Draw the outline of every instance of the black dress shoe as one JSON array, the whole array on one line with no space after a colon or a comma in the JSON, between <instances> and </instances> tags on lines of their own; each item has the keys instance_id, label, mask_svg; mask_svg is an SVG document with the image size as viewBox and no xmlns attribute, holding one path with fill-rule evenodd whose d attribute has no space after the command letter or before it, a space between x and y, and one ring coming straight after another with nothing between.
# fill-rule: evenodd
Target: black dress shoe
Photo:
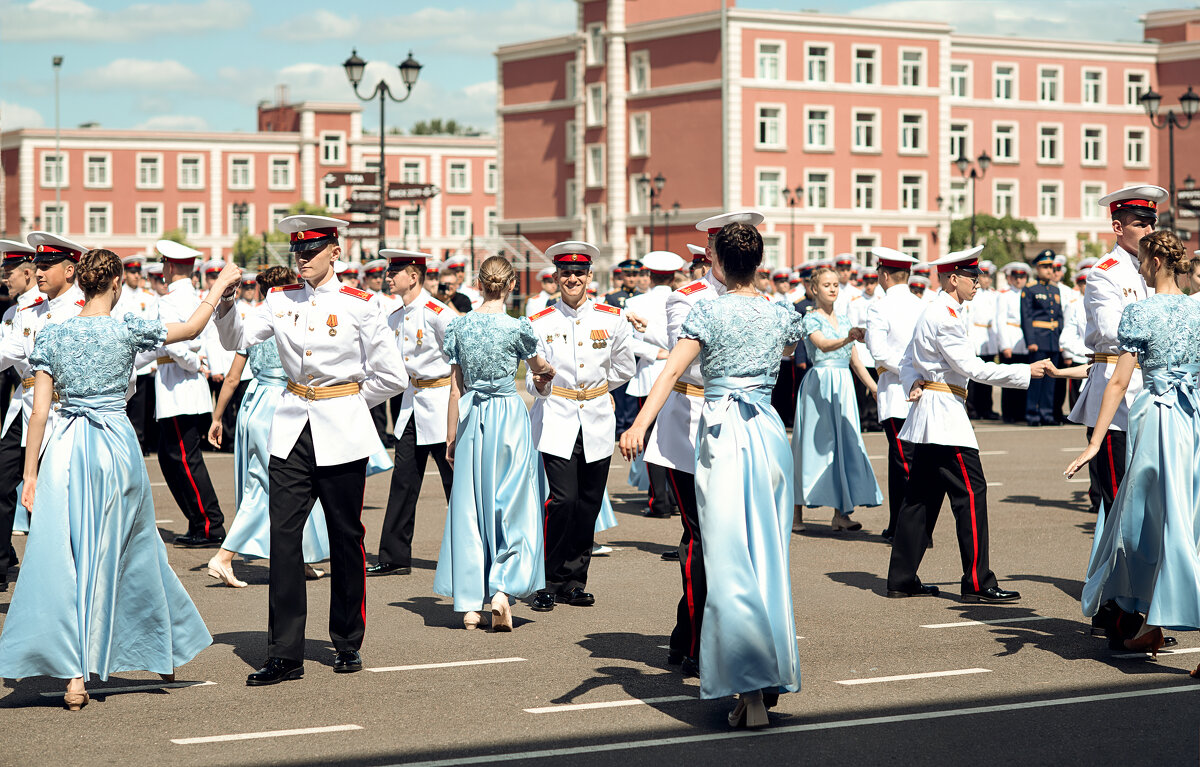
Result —
<instances>
[{"instance_id":1,"label":"black dress shoe","mask_svg":"<svg viewBox=\"0 0 1200 767\"><path fill-rule=\"evenodd\" d=\"M288 680L296 680L302 678L304 669L302 661L279 658L269 658L263 668L249 675L245 683L249 686L263 686L276 684Z\"/></svg>"},{"instance_id":2,"label":"black dress shoe","mask_svg":"<svg viewBox=\"0 0 1200 767\"><path fill-rule=\"evenodd\" d=\"M667 661L668 665L680 665L686 656L684 652L678 650L670 649L668 652Z\"/></svg>"},{"instance_id":3,"label":"black dress shoe","mask_svg":"<svg viewBox=\"0 0 1200 767\"><path fill-rule=\"evenodd\" d=\"M888 590L886 596L889 598L927 597L937 596L940 592L936 586L921 585L917 591L896 590Z\"/></svg>"},{"instance_id":4,"label":"black dress shoe","mask_svg":"<svg viewBox=\"0 0 1200 767\"><path fill-rule=\"evenodd\" d=\"M398 564L382 562L366 567L366 575L377 576L392 574L401 575L407 575L411 574L411 567Z\"/></svg>"},{"instance_id":5,"label":"black dress shoe","mask_svg":"<svg viewBox=\"0 0 1200 767\"><path fill-rule=\"evenodd\" d=\"M1179 643L1176 638L1172 636L1164 636L1163 647L1171 647L1175 646Z\"/></svg>"},{"instance_id":6,"label":"black dress shoe","mask_svg":"<svg viewBox=\"0 0 1200 767\"><path fill-rule=\"evenodd\" d=\"M177 536L173 541L174 547L189 548L219 548L225 539L225 535L205 537L201 535L187 534L188 535Z\"/></svg>"},{"instance_id":7,"label":"black dress shoe","mask_svg":"<svg viewBox=\"0 0 1200 767\"><path fill-rule=\"evenodd\" d=\"M539 612L548 612L554 609L555 603L555 599L554 595L548 592L538 592L532 601L531 606L531 610Z\"/></svg>"},{"instance_id":8,"label":"black dress shoe","mask_svg":"<svg viewBox=\"0 0 1200 767\"><path fill-rule=\"evenodd\" d=\"M574 588L567 592L558 594L555 598L557 602L575 606L591 606L595 604L595 599L593 595L584 591L580 588Z\"/></svg>"},{"instance_id":9,"label":"black dress shoe","mask_svg":"<svg viewBox=\"0 0 1200 767\"><path fill-rule=\"evenodd\" d=\"M671 511L659 512L648 510L643 513L643 517L648 518L668 518L672 516Z\"/></svg>"},{"instance_id":10,"label":"black dress shoe","mask_svg":"<svg viewBox=\"0 0 1200 767\"><path fill-rule=\"evenodd\" d=\"M680 561L680 555L678 549L671 549L673 550L664 551L660 556L663 561L673 561L677 562Z\"/></svg>"},{"instance_id":11,"label":"black dress shoe","mask_svg":"<svg viewBox=\"0 0 1200 767\"><path fill-rule=\"evenodd\" d=\"M680 669L681 673L684 677L694 677L698 678L700 674L698 659L687 657L682 661Z\"/></svg>"},{"instance_id":12,"label":"black dress shoe","mask_svg":"<svg viewBox=\"0 0 1200 767\"><path fill-rule=\"evenodd\" d=\"M359 651L349 650L344 651L340 651L336 653L333 667L334 673L350 673L357 672L362 670L362 659Z\"/></svg>"},{"instance_id":13,"label":"black dress shoe","mask_svg":"<svg viewBox=\"0 0 1200 767\"><path fill-rule=\"evenodd\" d=\"M962 591L962 601L969 602L1000 603L1014 602L1020 600L1020 592L1005 590L995 586L977 591Z\"/></svg>"}]
</instances>

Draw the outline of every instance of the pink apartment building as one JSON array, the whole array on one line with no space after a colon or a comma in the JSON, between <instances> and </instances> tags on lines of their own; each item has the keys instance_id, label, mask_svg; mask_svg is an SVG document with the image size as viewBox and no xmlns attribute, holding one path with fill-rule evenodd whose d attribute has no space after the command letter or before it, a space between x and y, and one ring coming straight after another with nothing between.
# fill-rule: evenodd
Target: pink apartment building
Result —
<instances>
[{"instance_id":1,"label":"pink apartment building","mask_svg":"<svg viewBox=\"0 0 1200 767\"><path fill-rule=\"evenodd\" d=\"M1167 183L1164 135L1151 127L1137 98L1147 89L1170 90L1164 109L1200 74L1200 11L1153 13L1146 17L1146 43L1095 43L958 35L947 24L880 20L803 12L742 10L720 0L578 0L577 31L572 35L502 47L498 51L501 232L518 230L540 248L563 238L583 238L599 244L612 262L650 250L699 242L694 222L724 210L755 206L767 215L764 238L770 262L785 265L851 251L865 260L871 246L883 244L929 260L946 252L950 220L970 214L971 190L953 160L988 153L993 163L975 186L975 210L1034 220L1043 245L1074 255L1084 240L1104 238L1110 227L1096 200L1106 192L1132 183ZM1194 153L1182 153L1177 131L1176 172L1181 184L1189 166L1200 176ZM648 179L665 179L651 206Z\"/></svg>"},{"instance_id":2,"label":"pink apartment building","mask_svg":"<svg viewBox=\"0 0 1200 767\"><path fill-rule=\"evenodd\" d=\"M364 217L341 212L351 189L327 186L323 178L329 172L370 170L379 167L379 137L363 134L361 104L303 102L259 105L257 132L206 133L116 130L88 127L61 131L61 188L55 177L55 137L53 129L23 129L0 134L0 162L3 166L0 206L0 233L17 238L37 228L61 232L85 245L106 247L123 255L147 252L167 230L182 229L193 246L220 258L243 232L254 234L270 231L291 205L300 200L325 206L335 215L357 220ZM440 255L467 250L472 234L481 244L496 227L495 191L497 175L495 141L492 137L388 136L386 142L386 180L435 185L441 192L420 205L399 202L401 219L388 221L388 246L418 248ZM352 258L375 252L378 238L373 235L351 241Z\"/></svg>"}]
</instances>

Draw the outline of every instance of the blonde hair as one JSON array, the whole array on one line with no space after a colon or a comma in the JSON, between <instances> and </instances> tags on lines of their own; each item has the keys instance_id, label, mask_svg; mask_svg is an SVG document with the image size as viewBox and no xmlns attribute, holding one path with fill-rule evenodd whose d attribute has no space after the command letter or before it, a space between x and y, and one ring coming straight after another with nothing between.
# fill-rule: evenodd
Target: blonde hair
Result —
<instances>
[{"instance_id":1,"label":"blonde hair","mask_svg":"<svg viewBox=\"0 0 1200 767\"><path fill-rule=\"evenodd\" d=\"M506 259L500 256L492 256L485 260L479 268L478 278L482 291L487 298L492 299L502 296L508 292L510 283L515 277L515 271L511 263Z\"/></svg>"},{"instance_id":2,"label":"blonde hair","mask_svg":"<svg viewBox=\"0 0 1200 767\"><path fill-rule=\"evenodd\" d=\"M1192 271L1193 259L1183 244L1175 233L1169 230L1158 230L1145 235L1139 242L1139 252L1144 257L1157 257L1163 260L1164 267L1169 268L1176 274L1188 274Z\"/></svg>"}]
</instances>

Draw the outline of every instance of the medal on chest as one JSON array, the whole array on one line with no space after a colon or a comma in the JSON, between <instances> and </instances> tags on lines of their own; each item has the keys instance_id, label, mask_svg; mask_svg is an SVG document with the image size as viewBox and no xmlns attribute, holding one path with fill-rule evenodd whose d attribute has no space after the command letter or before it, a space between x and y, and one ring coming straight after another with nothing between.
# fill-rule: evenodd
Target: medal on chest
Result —
<instances>
[{"instance_id":1,"label":"medal on chest","mask_svg":"<svg viewBox=\"0 0 1200 767\"><path fill-rule=\"evenodd\" d=\"M30 328L26 327L23 332L24 336L27 337L31 336L31 332L32 332Z\"/></svg>"},{"instance_id":2,"label":"medal on chest","mask_svg":"<svg viewBox=\"0 0 1200 767\"><path fill-rule=\"evenodd\" d=\"M416 333L416 344L419 348L423 343L423 329L418 329Z\"/></svg>"},{"instance_id":3,"label":"medal on chest","mask_svg":"<svg viewBox=\"0 0 1200 767\"><path fill-rule=\"evenodd\" d=\"M608 331L601 329L595 329L590 332L590 337L592 341L592 348L597 349L607 348Z\"/></svg>"},{"instance_id":4,"label":"medal on chest","mask_svg":"<svg viewBox=\"0 0 1200 767\"><path fill-rule=\"evenodd\" d=\"M331 314L328 318L326 323L329 328L329 336L336 336L337 332L336 327L337 329L338 321L336 315Z\"/></svg>"}]
</instances>

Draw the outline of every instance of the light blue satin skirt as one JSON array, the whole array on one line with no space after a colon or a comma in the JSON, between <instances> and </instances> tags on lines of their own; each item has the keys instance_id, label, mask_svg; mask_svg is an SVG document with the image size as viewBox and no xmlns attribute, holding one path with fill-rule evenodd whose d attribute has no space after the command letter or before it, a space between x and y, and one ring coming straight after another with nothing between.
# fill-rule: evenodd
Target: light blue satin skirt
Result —
<instances>
[{"instance_id":1,"label":"light blue satin skirt","mask_svg":"<svg viewBox=\"0 0 1200 767\"><path fill-rule=\"evenodd\" d=\"M772 379L763 376L751 378L718 378L705 382L705 401L698 430L695 482L705 568L709 575L700 651L701 698L714 698L762 689L795 692L801 686L791 590L789 549L793 516L793 495L789 448L785 428L770 402Z\"/></svg>"},{"instance_id":2,"label":"light blue satin skirt","mask_svg":"<svg viewBox=\"0 0 1200 767\"><path fill-rule=\"evenodd\" d=\"M434 584L434 593L452 598L455 612L477 611L499 591L517 599L525 597L544 587L543 506L538 486L539 456L533 445L528 410L510 379L473 382L459 401L459 417L455 449L455 471Z\"/></svg>"},{"instance_id":3,"label":"light blue satin skirt","mask_svg":"<svg viewBox=\"0 0 1200 767\"><path fill-rule=\"evenodd\" d=\"M186 663L212 642L204 622L168 563L166 550L157 530L150 486L139 444L120 395L104 395L65 402L41 463L30 532L19 577L0 637L0 677L11 679L35 676L67 678L96 674L103 680L116 673L138 669L167 675Z\"/></svg>"},{"instance_id":4,"label":"light blue satin skirt","mask_svg":"<svg viewBox=\"0 0 1200 767\"><path fill-rule=\"evenodd\" d=\"M1083 614L1094 616L1101 605L1112 598L1124 611L1145 613L1148 624L1174 630L1200 630L1200 417L1200 402L1194 382L1198 366L1169 372L1164 369L1143 370L1144 388L1135 400L1128 414L1126 473L1104 526L1097 526L1097 538L1082 595Z\"/></svg>"},{"instance_id":5,"label":"light blue satin skirt","mask_svg":"<svg viewBox=\"0 0 1200 767\"><path fill-rule=\"evenodd\" d=\"M235 498L236 514L221 548L251 558L270 558L269 477L269 435L276 408L286 385L286 379L260 376L249 383L238 413L234 442ZM329 546L326 522L319 499L309 516L303 531L302 554L306 564L329 559Z\"/></svg>"},{"instance_id":6,"label":"light blue satin skirt","mask_svg":"<svg viewBox=\"0 0 1200 767\"><path fill-rule=\"evenodd\" d=\"M808 507L829 507L849 515L856 507L873 507L882 504L882 496L861 438L859 414L851 373L847 360L817 364L805 375L798 394L791 448L797 504Z\"/></svg>"},{"instance_id":7,"label":"light blue satin skirt","mask_svg":"<svg viewBox=\"0 0 1200 767\"><path fill-rule=\"evenodd\" d=\"M647 491L650 487L650 482L644 458L644 452L637 455L630 463L629 471L627 481L628 484L639 491Z\"/></svg>"}]
</instances>

